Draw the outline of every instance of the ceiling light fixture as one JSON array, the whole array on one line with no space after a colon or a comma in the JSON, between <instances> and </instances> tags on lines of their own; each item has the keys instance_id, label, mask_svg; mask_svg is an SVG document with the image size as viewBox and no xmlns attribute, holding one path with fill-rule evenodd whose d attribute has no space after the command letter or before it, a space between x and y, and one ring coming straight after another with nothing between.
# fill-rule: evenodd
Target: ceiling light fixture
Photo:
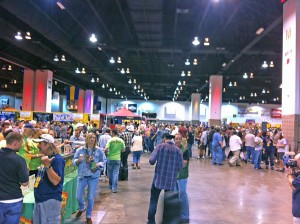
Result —
<instances>
[{"instance_id":1,"label":"ceiling light fixture","mask_svg":"<svg viewBox=\"0 0 300 224\"><path fill-rule=\"evenodd\" d=\"M91 34L90 38L88 39L93 43L97 42L97 38L96 38L95 34Z\"/></svg>"},{"instance_id":2,"label":"ceiling light fixture","mask_svg":"<svg viewBox=\"0 0 300 224\"><path fill-rule=\"evenodd\" d=\"M134 90L138 89L137 88L135 84L134 86Z\"/></svg>"},{"instance_id":3,"label":"ceiling light fixture","mask_svg":"<svg viewBox=\"0 0 300 224\"><path fill-rule=\"evenodd\" d=\"M6 70L6 66L4 64L2 67L2 70Z\"/></svg>"},{"instance_id":4,"label":"ceiling light fixture","mask_svg":"<svg viewBox=\"0 0 300 224\"><path fill-rule=\"evenodd\" d=\"M80 73L81 73L79 69L80 68L76 68L75 73L79 74Z\"/></svg>"},{"instance_id":5,"label":"ceiling light fixture","mask_svg":"<svg viewBox=\"0 0 300 224\"><path fill-rule=\"evenodd\" d=\"M232 87L233 86L231 80L229 83L229 87Z\"/></svg>"},{"instance_id":6,"label":"ceiling light fixture","mask_svg":"<svg viewBox=\"0 0 300 224\"><path fill-rule=\"evenodd\" d=\"M268 68L268 65L266 61L264 61L262 65L262 68Z\"/></svg>"},{"instance_id":7,"label":"ceiling light fixture","mask_svg":"<svg viewBox=\"0 0 300 224\"><path fill-rule=\"evenodd\" d=\"M193 65L198 65L198 63L197 59L194 59L193 61Z\"/></svg>"},{"instance_id":8,"label":"ceiling light fixture","mask_svg":"<svg viewBox=\"0 0 300 224\"><path fill-rule=\"evenodd\" d=\"M283 88L282 84L280 84L279 88Z\"/></svg>"},{"instance_id":9,"label":"ceiling light fixture","mask_svg":"<svg viewBox=\"0 0 300 224\"><path fill-rule=\"evenodd\" d=\"M186 85L186 83L187 82L183 81L183 85Z\"/></svg>"},{"instance_id":10,"label":"ceiling light fixture","mask_svg":"<svg viewBox=\"0 0 300 224\"><path fill-rule=\"evenodd\" d=\"M226 92L226 88L223 88L223 92L225 93Z\"/></svg>"},{"instance_id":11,"label":"ceiling light fixture","mask_svg":"<svg viewBox=\"0 0 300 224\"><path fill-rule=\"evenodd\" d=\"M181 76L184 77L185 77L185 73L186 72L182 71Z\"/></svg>"},{"instance_id":12,"label":"ceiling light fixture","mask_svg":"<svg viewBox=\"0 0 300 224\"><path fill-rule=\"evenodd\" d=\"M190 64L189 59L186 59L185 65L189 66Z\"/></svg>"},{"instance_id":13,"label":"ceiling light fixture","mask_svg":"<svg viewBox=\"0 0 300 224\"><path fill-rule=\"evenodd\" d=\"M225 62L223 63L222 64L223 69L225 66L226 68L226 63Z\"/></svg>"},{"instance_id":14,"label":"ceiling light fixture","mask_svg":"<svg viewBox=\"0 0 300 224\"><path fill-rule=\"evenodd\" d=\"M254 96L252 92L250 95L252 98Z\"/></svg>"},{"instance_id":15,"label":"ceiling light fixture","mask_svg":"<svg viewBox=\"0 0 300 224\"><path fill-rule=\"evenodd\" d=\"M58 56L56 54L53 60L56 62L60 61L59 60Z\"/></svg>"},{"instance_id":16,"label":"ceiling light fixture","mask_svg":"<svg viewBox=\"0 0 300 224\"><path fill-rule=\"evenodd\" d=\"M25 39L30 40L31 39L31 35L30 32L26 32Z\"/></svg>"},{"instance_id":17,"label":"ceiling light fixture","mask_svg":"<svg viewBox=\"0 0 300 224\"><path fill-rule=\"evenodd\" d=\"M95 82L94 78L92 78L91 81L93 84Z\"/></svg>"},{"instance_id":18,"label":"ceiling light fixture","mask_svg":"<svg viewBox=\"0 0 300 224\"><path fill-rule=\"evenodd\" d=\"M247 73L244 73L243 78L245 79L249 78L248 77Z\"/></svg>"},{"instance_id":19,"label":"ceiling light fixture","mask_svg":"<svg viewBox=\"0 0 300 224\"><path fill-rule=\"evenodd\" d=\"M24 38L21 36L21 32L17 32L17 36L16 34L15 37L17 40L22 40Z\"/></svg>"},{"instance_id":20,"label":"ceiling light fixture","mask_svg":"<svg viewBox=\"0 0 300 224\"><path fill-rule=\"evenodd\" d=\"M110 86L109 91L112 92L112 88Z\"/></svg>"},{"instance_id":21,"label":"ceiling light fixture","mask_svg":"<svg viewBox=\"0 0 300 224\"><path fill-rule=\"evenodd\" d=\"M180 89L177 87L176 90L177 91Z\"/></svg>"},{"instance_id":22,"label":"ceiling light fixture","mask_svg":"<svg viewBox=\"0 0 300 224\"><path fill-rule=\"evenodd\" d=\"M102 88L105 88L105 85L103 83Z\"/></svg>"},{"instance_id":23,"label":"ceiling light fixture","mask_svg":"<svg viewBox=\"0 0 300 224\"><path fill-rule=\"evenodd\" d=\"M181 86L181 81L179 81L178 84L178 86Z\"/></svg>"},{"instance_id":24,"label":"ceiling light fixture","mask_svg":"<svg viewBox=\"0 0 300 224\"><path fill-rule=\"evenodd\" d=\"M187 76L190 77L191 76L191 72L189 71L188 70Z\"/></svg>"},{"instance_id":25,"label":"ceiling light fixture","mask_svg":"<svg viewBox=\"0 0 300 224\"><path fill-rule=\"evenodd\" d=\"M136 84L136 79L135 80L134 78L133 83Z\"/></svg>"},{"instance_id":26,"label":"ceiling light fixture","mask_svg":"<svg viewBox=\"0 0 300 224\"><path fill-rule=\"evenodd\" d=\"M132 84L132 82L130 78L128 81L129 84Z\"/></svg>"},{"instance_id":27,"label":"ceiling light fixture","mask_svg":"<svg viewBox=\"0 0 300 224\"><path fill-rule=\"evenodd\" d=\"M270 61L270 63L269 67L273 67L272 68L274 67L274 62L272 61Z\"/></svg>"},{"instance_id":28,"label":"ceiling light fixture","mask_svg":"<svg viewBox=\"0 0 300 224\"><path fill-rule=\"evenodd\" d=\"M126 73L129 74L130 72L129 68L127 68Z\"/></svg>"},{"instance_id":29,"label":"ceiling light fixture","mask_svg":"<svg viewBox=\"0 0 300 224\"><path fill-rule=\"evenodd\" d=\"M209 38L205 38L204 45L205 46L209 46L211 44L209 42Z\"/></svg>"},{"instance_id":30,"label":"ceiling light fixture","mask_svg":"<svg viewBox=\"0 0 300 224\"><path fill-rule=\"evenodd\" d=\"M270 92L269 90L266 91L268 95Z\"/></svg>"},{"instance_id":31,"label":"ceiling light fixture","mask_svg":"<svg viewBox=\"0 0 300 224\"><path fill-rule=\"evenodd\" d=\"M97 50L102 51L102 48L100 47L97 48L99 49Z\"/></svg>"},{"instance_id":32,"label":"ceiling light fixture","mask_svg":"<svg viewBox=\"0 0 300 224\"><path fill-rule=\"evenodd\" d=\"M236 87L237 86L237 82L234 82L234 87Z\"/></svg>"},{"instance_id":33,"label":"ceiling light fixture","mask_svg":"<svg viewBox=\"0 0 300 224\"><path fill-rule=\"evenodd\" d=\"M120 74L125 74L125 71L123 67L120 72L122 73Z\"/></svg>"},{"instance_id":34,"label":"ceiling light fixture","mask_svg":"<svg viewBox=\"0 0 300 224\"><path fill-rule=\"evenodd\" d=\"M266 92L264 88L262 91L262 94L265 94Z\"/></svg>"},{"instance_id":35,"label":"ceiling light fixture","mask_svg":"<svg viewBox=\"0 0 300 224\"><path fill-rule=\"evenodd\" d=\"M97 83L99 83L99 78L97 78Z\"/></svg>"},{"instance_id":36,"label":"ceiling light fixture","mask_svg":"<svg viewBox=\"0 0 300 224\"><path fill-rule=\"evenodd\" d=\"M250 73L250 78L253 79L254 78L254 74L252 73Z\"/></svg>"},{"instance_id":37,"label":"ceiling light fixture","mask_svg":"<svg viewBox=\"0 0 300 224\"><path fill-rule=\"evenodd\" d=\"M260 35L264 30L264 29L265 28L261 27L256 31L256 35Z\"/></svg>"},{"instance_id":38,"label":"ceiling light fixture","mask_svg":"<svg viewBox=\"0 0 300 224\"><path fill-rule=\"evenodd\" d=\"M85 68L82 68L82 69L81 73L84 74L86 74Z\"/></svg>"},{"instance_id":39,"label":"ceiling light fixture","mask_svg":"<svg viewBox=\"0 0 300 224\"><path fill-rule=\"evenodd\" d=\"M258 94L254 93L254 97L257 97L257 95Z\"/></svg>"},{"instance_id":40,"label":"ceiling light fixture","mask_svg":"<svg viewBox=\"0 0 300 224\"><path fill-rule=\"evenodd\" d=\"M240 95L239 100L242 100L242 96L241 97Z\"/></svg>"},{"instance_id":41,"label":"ceiling light fixture","mask_svg":"<svg viewBox=\"0 0 300 224\"><path fill-rule=\"evenodd\" d=\"M122 57L118 57L117 62L118 63L122 63L121 58Z\"/></svg>"},{"instance_id":42,"label":"ceiling light fixture","mask_svg":"<svg viewBox=\"0 0 300 224\"><path fill-rule=\"evenodd\" d=\"M114 58L112 56L109 61L111 64L114 64L115 62Z\"/></svg>"},{"instance_id":43,"label":"ceiling light fixture","mask_svg":"<svg viewBox=\"0 0 300 224\"><path fill-rule=\"evenodd\" d=\"M64 61L65 63L66 59L64 54L63 56L62 54L61 61Z\"/></svg>"},{"instance_id":44,"label":"ceiling light fixture","mask_svg":"<svg viewBox=\"0 0 300 224\"><path fill-rule=\"evenodd\" d=\"M65 9L64 5L60 2L58 0L57 4L58 6L61 10L65 10Z\"/></svg>"},{"instance_id":45,"label":"ceiling light fixture","mask_svg":"<svg viewBox=\"0 0 300 224\"><path fill-rule=\"evenodd\" d=\"M9 72L10 71L12 70L12 66L10 64L8 67Z\"/></svg>"},{"instance_id":46,"label":"ceiling light fixture","mask_svg":"<svg viewBox=\"0 0 300 224\"><path fill-rule=\"evenodd\" d=\"M192 43L192 44L196 46L200 44L199 39L198 41L198 37L195 37Z\"/></svg>"}]
</instances>

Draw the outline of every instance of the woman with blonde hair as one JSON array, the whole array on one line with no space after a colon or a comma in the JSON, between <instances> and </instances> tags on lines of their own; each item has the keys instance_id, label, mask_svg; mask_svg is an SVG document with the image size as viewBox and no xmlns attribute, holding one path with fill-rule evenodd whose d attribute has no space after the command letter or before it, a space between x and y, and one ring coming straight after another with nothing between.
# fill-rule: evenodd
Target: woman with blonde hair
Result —
<instances>
[{"instance_id":1,"label":"woman with blonde hair","mask_svg":"<svg viewBox=\"0 0 300 224\"><path fill-rule=\"evenodd\" d=\"M96 136L93 132L86 135L86 145L76 150L73 160L74 165L78 166L78 175L77 192L76 197L78 201L79 206L79 210L76 215L78 219L86 209L86 215L87 223L90 224L92 223L91 217L94 204L94 199L99 180L100 175L101 171L105 165L106 158L102 150L97 146ZM85 209L85 201L83 197L85 190L86 186L88 186L87 202L87 206Z\"/></svg>"},{"instance_id":2,"label":"woman with blonde hair","mask_svg":"<svg viewBox=\"0 0 300 224\"><path fill-rule=\"evenodd\" d=\"M140 157L142 153L143 145L143 140L141 134L140 136L138 131L136 131L132 140L132 145L131 150L133 153L133 169L140 169Z\"/></svg>"}]
</instances>

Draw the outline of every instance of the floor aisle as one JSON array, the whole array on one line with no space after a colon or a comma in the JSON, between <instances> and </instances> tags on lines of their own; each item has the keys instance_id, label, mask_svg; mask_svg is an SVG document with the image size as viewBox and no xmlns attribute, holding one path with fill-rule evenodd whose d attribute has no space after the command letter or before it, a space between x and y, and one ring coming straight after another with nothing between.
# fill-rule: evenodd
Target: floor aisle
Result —
<instances>
[{"instance_id":1,"label":"floor aisle","mask_svg":"<svg viewBox=\"0 0 300 224\"><path fill-rule=\"evenodd\" d=\"M242 167L229 167L225 161L223 166L213 166L210 159L198 159L192 158L190 164L190 176L188 180L188 192L190 203L190 223L195 224L238 224L242 223L253 224L287 224L292 223L291 206L291 190L283 173L264 169L260 170L253 170L253 165L244 163ZM150 189L155 167L148 164L149 155L144 154L142 157L142 168L138 170L129 169L129 181L123 181L119 182L119 191L115 194L110 192L107 182L99 181L99 188L95 198L95 204L92 218L94 223L117 224L121 223L140 224L146 223L147 212L149 203ZM75 213L66 223L85 223L85 212L80 220L75 220ZM161 201L158 206L157 223L160 223L161 211L162 206ZM129 165L132 160L132 155L129 155ZM196 148L193 152L196 156Z\"/></svg>"}]
</instances>

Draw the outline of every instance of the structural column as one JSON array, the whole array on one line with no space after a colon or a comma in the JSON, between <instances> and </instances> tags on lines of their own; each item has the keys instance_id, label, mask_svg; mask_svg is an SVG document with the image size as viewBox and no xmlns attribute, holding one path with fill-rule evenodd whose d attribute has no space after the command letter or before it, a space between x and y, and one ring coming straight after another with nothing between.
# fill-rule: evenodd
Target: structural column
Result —
<instances>
[{"instance_id":1,"label":"structural column","mask_svg":"<svg viewBox=\"0 0 300 224\"><path fill-rule=\"evenodd\" d=\"M78 113L84 113L84 109L85 95L85 91L83 89L79 89L78 101L77 110Z\"/></svg>"},{"instance_id":2,"label":"structural column","mask_svg":"<svg viewBox=\"0 0 300 224\"><path fill-rule=\"evenodd\" d=\"M299 86L300 78L300 8L300 0L290 0L284 3L283 10L283 45L282 68L282 128L283 134L288 141L290 147L292 151L296 151L299 148L300 144L299 128L300 124L300 84Z\"/></svg>"},{"instance_id":3,"label":"structural column","mask_svg":"<svg viewBox=\"0 0 300 224\"><path fill-rule=\"evenodd\" d=\"M210 75L209 92L209 118L208 122L210 126L221 125L221 116L222 96L222 91L223 77L220 75L212 75L211 77Z\"/></svg>"},{"instance_id":4,"label":"structural column","mask_svg":"<svg viewBox=\"0 0 300 224\"><path fill-rule=\"evenodd\" d=\"M94 95L94 91L92 90L86 90L85 93L85 100L84 109L84 113L91 114L93 113L93 109Z\"/></svg>"},{"instance_id":5,"label":"structural column","mask_svg":"<svg viewBox=\"0 0 300 224\"><path fill-rule=\"evenodd\" d=\"M200 111L201 95L198 93L193 93L191 97L191 103L192 117L191 122L193 125L197 125L199 123L200 117Z\"/></svg>"},{"instance_id":6,"label":"structural column","mask_svg":"<svg viewBox=\"0 0 300 224\"><path fill-rule=\"evenodd\" d=\"M34 106L34 111L45 112L51 112L51 108L52 90L52 86L53 72L49 70L36 70L35 74L35 87Z\"/></svg>"},{"instance_id":7,"label":"structural column","mask_svg":"<svg viewBox=\"0 0 300 224\"><path fill-rule=\"evenodd\" d=\"M24 69L23 82L23 89L22 106L22 110L25 111L31 111L34 109L34 105L35 87L35 71L30 69Z\"/></svg>"}]
</instances>

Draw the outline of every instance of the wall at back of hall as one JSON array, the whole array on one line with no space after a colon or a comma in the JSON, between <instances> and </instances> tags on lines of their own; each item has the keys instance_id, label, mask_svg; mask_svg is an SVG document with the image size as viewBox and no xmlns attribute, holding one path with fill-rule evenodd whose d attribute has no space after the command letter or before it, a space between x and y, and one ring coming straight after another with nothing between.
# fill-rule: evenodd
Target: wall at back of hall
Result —
<instances>
[{"instance_id":1,"label":"wall at back of hall","mask_svg":"<svg viewBox=\"0 0 300 224\"><path fill-rule=\"evenodd\" d=\"M113 99L107 99L107 111L105 111L106 107L106 99L101 97L101 101L102 105L100 113L112 113L124 106L133 108L136 107L136 114L140 115L144 112L157 113L157 117L159 120L178 121L191 121L191 103L187 101L178 101L174 102L166 101L154 101L134 100L128 101ZM263 104L258 105L254 104L251 105L247 104L223 104L222 106L221 119L226 121L228 123L245 123L247 119L251 119L255 120L255 123L260 123L265 121L274 124L280 124L282 123L281 119L271 118L271 109L281 110L281 105ZM0 104L2 99L9 98L9 107L19 110L22 103L22 98L16 94L10 93L0 93ZM209 119L208 104L206 103L200 103L200 121L206 121ZM53 111L54 112L67 112L66 107L65 109L66 101L65 96L60 95L59 109L57 105Z\"/></svg>"},{"instance_id":2,"label":"wall at back of hall","mask_svg":"<svg viewBox=\"0 0 300 224\"><path fill-rule=\"evenodd\" d=\"M191 121L191 103L186 101L178 101L174 102L166 101L158 101L128 100L123 100L111 99L108 108L108 113L114 112L124 106L133 108L136 107L135 113L142 116L142 112L157 113L157 119L161 120L178 121ZM221 111L221 119L226 121L228 123L238 123L242 124L246 122L246 120L253 120L257 123L266 122L273 124L281 124L282 122L280 118L271 118L271 114L272 110L281 111L281 105L269 104L259 104L261 105L253 104L227 104L223 103ZM206 103L200 103L200 121L206 121L209 119L208 104Z\"/></svg>"}]
</instances>

